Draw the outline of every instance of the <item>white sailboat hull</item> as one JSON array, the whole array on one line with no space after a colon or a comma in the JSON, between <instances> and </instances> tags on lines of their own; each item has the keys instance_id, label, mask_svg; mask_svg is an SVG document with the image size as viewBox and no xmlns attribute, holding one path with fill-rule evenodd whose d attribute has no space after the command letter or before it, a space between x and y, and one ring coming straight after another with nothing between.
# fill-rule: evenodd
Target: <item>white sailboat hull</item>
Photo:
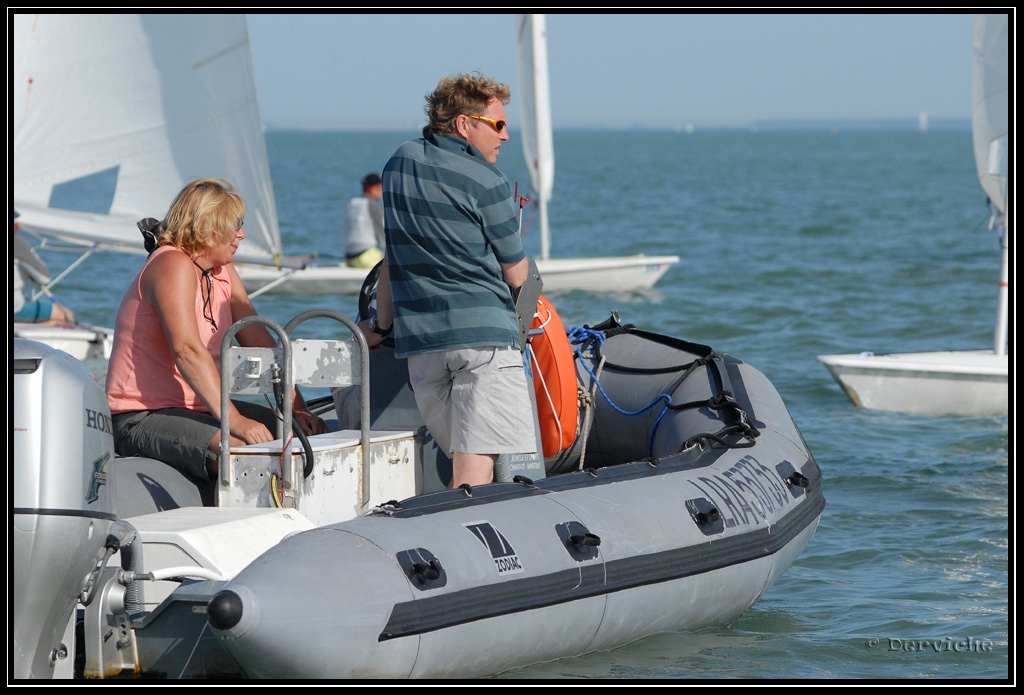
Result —
<instances>
[{"instance_id":1,"label":"white sailboat hull","mask_svg":"<svg viewBox=\"0 0 1024 695\"><path fill-rule=\"evenodd\" d=\"M934 416L1008 417L1008 358L1006 354L998 355L989 350L887 354L871 353L828 355L818 357L855 405L870 409Z\"/></svg>"},{"instance_id":2,"label":"white sailboat hull","mask_svg":"<svg viewBox=\"0 0 1024 695\"><path fill-rule=\"evenodd\" d=\"M78 360L97 359L109 359L113 338L113 329L83 325L44 325L24 323L14 323L12 327L12 337L37 341L67 353Z\"/></svg>"},{"instance_id":3,"label":"white sailboat hull","mask_svg":"<svg viewBox=\"0 0 1024 695\"><path fill-rule=\"evenodd\" d=\"M1002 237L1002 265L993 349L987 350L881 354L867 353L818 356L855 405L865 408L935 416L1008 417L1008 367L1007 344L1009 269L1009 248L1012 236L1008 203L1008 31L1007 14L976 15L973 36L972 126L976 166L980 182L992 207L992 229L1000 229Z\"/></svg>"},{"instance_id":4,"label":"white sailboat hull","mask_svg":"<svg viewBox=\"0 0 1024 695\"><path fill-rule=\"evenodd\" d=\"M298 269L279 269L272 267L235 263L235 267L249 294L281 294L302 295L357 294L369 270L364 268L353 268L343 265L311 265Z\"/></svg>"},{"instance_id":5,"label":"white sailboat hull","mask_svg":"<svg viewBox=\"0 0 1024 695\"><path fill-rule=\"evenodd\" d=\"M545 292L561 292L575 290L594 292L620 292L648 289L654 286L671 266L679 261L679 256L648 256L640 254L634 256L551 259L536 259L537 267L543 279ZM263 266L235 264L249 293L311 295L357 294L369 270L341 265L311 265L301 269L279 269Z\"/></svg>"},{"instance_id":6,"label":"white sailboat hull","mask_svg":"<svg viewBox=\"0 0 1024 695\"><path fill-rule=\"evenodd\" d=\"M641 254L635 256L558 259L537 259L537 267L544 281L545 292L561 292L575 290L594 292L619 292L652 288L671 266L679 261L679 256L648 256Z\"/></svg>"}]
</instances>

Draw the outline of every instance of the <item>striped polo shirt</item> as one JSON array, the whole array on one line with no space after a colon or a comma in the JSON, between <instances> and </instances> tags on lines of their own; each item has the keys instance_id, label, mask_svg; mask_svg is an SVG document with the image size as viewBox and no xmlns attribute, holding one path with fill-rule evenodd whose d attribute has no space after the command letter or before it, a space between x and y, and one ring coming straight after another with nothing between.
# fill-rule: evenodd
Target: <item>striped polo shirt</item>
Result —
<instances>
[{"instance_id":1,"label":"striped polo shirt","mask_svg":"<svg viewBox=\"0 0 1024 695\"><path fill-rule=\"evenodd\" d=\"M418 354L471 347L519 346L519 334L514 304L499 263L516 263L525 257L508 180L498 169L487 162L479 151L460 137L437 135L404 143L389 160L383 172L386 241L394 309L394 334L397 357L403 358Z\"/></svg>"}]
</instances>

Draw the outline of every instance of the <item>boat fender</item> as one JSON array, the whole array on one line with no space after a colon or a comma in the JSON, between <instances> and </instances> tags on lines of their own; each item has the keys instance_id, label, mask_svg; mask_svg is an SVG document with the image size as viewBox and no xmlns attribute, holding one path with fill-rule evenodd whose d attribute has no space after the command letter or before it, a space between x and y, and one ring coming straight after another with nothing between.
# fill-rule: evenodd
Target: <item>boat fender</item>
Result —
<instances>
[{"instance_id":1,"label":"boat fender","mask_svg":"<svg viewBox=\"0 0 1024 695\"><path fill-rule=\"evenodd\" d=\"M564 325L555 308L547 298L541 295L538 300L536 313L531 324L530 339L534 376L534 385L544 458L549 458L572 446L577 436L579 405L577 379L573 353Z\"/></svg>"}]
</instances>

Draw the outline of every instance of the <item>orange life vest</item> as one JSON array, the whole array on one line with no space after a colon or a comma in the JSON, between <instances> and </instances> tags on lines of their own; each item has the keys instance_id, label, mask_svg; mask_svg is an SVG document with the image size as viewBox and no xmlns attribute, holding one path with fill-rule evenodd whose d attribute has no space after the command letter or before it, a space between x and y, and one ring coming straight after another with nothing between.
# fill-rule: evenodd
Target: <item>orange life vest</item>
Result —
<instances>
[{"instance_id":1,"label":"orange life vest","mask_svg":"<svg viewBox=\"0 0 1024 695\"><path fill-rule=\"evenodd\" d=\"M530 339L534 385L538 412L538 418L544 457L550 458L572 445L577 436L578 403L576 369L572 350L564 326L553 305L542 295L538 299L537 310L531 324L531 329L543 328L543 334L532 335Z\"/></svg>"}]
</instances>

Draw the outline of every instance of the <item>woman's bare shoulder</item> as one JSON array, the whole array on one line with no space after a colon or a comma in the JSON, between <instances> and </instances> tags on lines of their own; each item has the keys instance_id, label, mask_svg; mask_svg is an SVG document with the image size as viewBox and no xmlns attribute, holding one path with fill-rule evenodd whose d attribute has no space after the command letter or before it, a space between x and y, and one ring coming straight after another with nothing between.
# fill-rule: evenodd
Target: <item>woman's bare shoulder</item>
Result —
<instances>
[{"instance_id":1,"label":"woman's bare shoulder","mask_svg":"<svg viewBox=\"0 0 1024 695\"><path fill-rule=\"evenodd\" d=\"M148 295L150 291L159 292L166 290L185 293L190 289L194 289L196 281L193 263L187 254L175 248L176 252L161 252L159 248L154 254L143 271L141 279L141 284L144 296Z\"/></svg>"}]
</instances>

